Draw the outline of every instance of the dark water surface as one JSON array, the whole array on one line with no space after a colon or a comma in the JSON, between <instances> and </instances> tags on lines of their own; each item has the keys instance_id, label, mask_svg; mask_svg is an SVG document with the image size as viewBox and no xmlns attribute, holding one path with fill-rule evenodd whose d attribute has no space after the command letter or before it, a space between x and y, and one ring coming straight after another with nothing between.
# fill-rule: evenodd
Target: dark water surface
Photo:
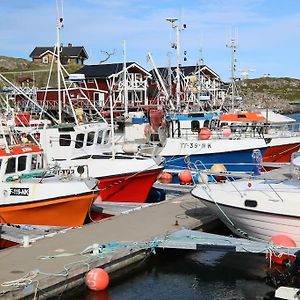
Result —
<instances>
[{"instance_id":1,"label":"dark water surface","mask_svg":"<svg viewBox=\"0 0 300 300\"><path fill-rule=\"evenodd\" d=\"M71 294L65 295L64 299L82 299L89 300L93 299L104 300L110 299L114 300L129 299L200 299L206 300L213 299L267 299L267 293L274 290L264 282L266 260L264 255L251 254L245 253L241 254L209 251L210 252L188 252L176 250L168 250L158 254L152 258L133 272L113 281L107 290L103 292L91 292L86 287L82 287Z\"/></svg>"}]
</instances>

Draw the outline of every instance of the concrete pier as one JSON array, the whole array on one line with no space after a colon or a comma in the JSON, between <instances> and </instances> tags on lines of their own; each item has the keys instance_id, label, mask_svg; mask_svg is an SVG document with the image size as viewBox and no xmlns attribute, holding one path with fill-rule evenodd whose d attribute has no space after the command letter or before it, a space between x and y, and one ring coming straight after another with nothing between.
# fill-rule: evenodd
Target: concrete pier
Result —
<instances>
[{"instance_id":1,"label":"concrete pier","mask_svg":"<svg viewBox=\"0 0 300 300\"><path fill-rule=\"evenodd\" d=\"M37 295L41 299L50 297L83 283L86 272L91 269L97 267L105 268L110 273L130 265L145 258L155 246L152 242L158 240L171 233L181 229L200 229L213 224L216 219L202 203L188 193L163 201L163 202L132 210L128 212L77 228L67 230L39 240L26 247L16 246L0 251L1 270L0 275L0 299L13 299L32 298Z\"/></svg>"}]
</instances>

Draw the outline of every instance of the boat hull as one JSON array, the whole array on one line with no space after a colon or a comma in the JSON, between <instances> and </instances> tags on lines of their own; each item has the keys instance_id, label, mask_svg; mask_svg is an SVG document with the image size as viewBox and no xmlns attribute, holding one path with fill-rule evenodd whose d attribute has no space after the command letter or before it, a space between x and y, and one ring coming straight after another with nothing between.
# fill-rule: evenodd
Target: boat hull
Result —
<instances>
[{"instance_id":1,"label":"boat hull","mask_svg":"<svg viewBox=\"0 0 300 300\"><path fill-rule=\"evenodd\" d=\"M283 163L290 162L292 154L295 152L299 151L300 147L300 141L298 142L273 146L268 147L263 156L263 162L272 162Z\"/></svg>"},{"instance_id":2,"label":"boat hull","mask_svg":"<svg viewBox=\"0 0 300 300\"><path fill-rule=\"evenodd\" d=\"M226 167L227 171L245 171L249 172L253 170L253 161L252 154L254 149L260 149L262 156L268 146L263 139L250 138L248 139L219 139L199 140L194 137L194 139L185 140L187 139L168 138L165 146L159 154L165 158L166 169L175 169L210 169L215 164L222 164Z\"/></svg>"},{"instance_id":3,"label":"boat hull","mask_svg":"<svg viewBox=\"0 0 300 300\"><path fill-rule=\"evenodd\" d=\"M298 192L300 187L298 182L283 183L280 181L271 181L269 184L262 181L257 184L251 181L245 181L241 182L233 182L207 188L203 186L198 186L192 191L192 195L201 200L212 212L216 214L227 227L239 236L266 241L270 241L273 236L279 235L284 235L292 239L299 248L300 244L300 218L297 203Z\"/></svg>"},{"instance_id":4,"label":"boat hull","mask_svg":"<svg viewBox=\"0 0 300 300\"><path fill-rule=\"evenodd\" d=\"M98 201L121 202L130 202L143 203L145 202L152 187L158 176L161 172L163 168L157 168L157 169L129 174L125 174L114 176L104 177L98 178L99 180L98 187L100 191Z\"/></svg>"},{"instance_id":5,"label":"boat hull","mask_svg":"<svg viewBox=\"0 0 300 300\"><path fill-rule=\"evenodd\" d=\"M24 203L20 203L13 205L0 206L0 219L1 223L18 224L44 225L53 226L79 226L83 224L89 209L96 195L95 192L91 192L83 194L70 196L46 200Z\"/></svg>"},{"instance_id":6,"label":"boat hull","mask_svg":"<svg viewBox=\"0 0 300 300\"><path fill-rule=\"evenodd\" d=\"M164 156L166 163L166 168L173 169L179 169L177 170L186 169L197 168L198 170L209 169L215 164L223 164L226 168L227 171L235 171L250 172L254 170L253 161L252 157L253 149L246 149L248 150L232 151L233 152L214 153L194 155L192 154L188 156L182 156L178 155L174 156ZM259 149L264 153L265 149Z\"/></svg>"}]
</instances>

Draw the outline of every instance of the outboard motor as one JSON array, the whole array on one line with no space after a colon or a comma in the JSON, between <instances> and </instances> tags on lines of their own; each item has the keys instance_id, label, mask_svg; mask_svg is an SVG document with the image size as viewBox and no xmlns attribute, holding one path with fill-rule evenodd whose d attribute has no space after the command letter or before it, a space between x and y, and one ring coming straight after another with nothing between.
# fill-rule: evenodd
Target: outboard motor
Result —
<instances>
[{"instance_id":1,"label":"outboard motor","mask_svg":"<svg viewBox=\"0 0 300 300\"><path fill-rule=\"evenodd\" d=\"M295 253L295 258L292 263L287 262L285 265L277 265L267 272L266 282L273 287L277 288L281 286L299 287L300 285L300 250L296 252Z\"/></svg>"}]
</instances>

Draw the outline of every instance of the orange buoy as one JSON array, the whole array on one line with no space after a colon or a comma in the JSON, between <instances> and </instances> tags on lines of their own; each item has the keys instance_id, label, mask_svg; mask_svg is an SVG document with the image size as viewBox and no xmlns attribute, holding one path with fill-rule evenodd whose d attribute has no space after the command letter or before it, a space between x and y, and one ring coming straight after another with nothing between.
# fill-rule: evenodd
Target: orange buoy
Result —
<instances>
[{"instance_id":1,"label":"orange buoy","mask_svg":"<svg viewBox=\"0 0 300 300\"><path fill-rule=\"evenodd\" d=\"M101 268L94 268L87 273L85 280L87 287L91 290L96 291L100 291L106 289L109 283L109 276L105 270Z\"/></svg>"},{"instance_id":2,"label":"orange buoy","mask_svg":"<svg viewBox=\"0 0 300 300\"><path fill-rule=\"evenodd\" d=\"M224 138L228 138L231 134L231 130L230 127L226 126L225 126L223 127L222 128L222 134Z\"/></svg>"},{"instance_id":3,"label":"orange buoy","mask_svg":"<svg viewBox=\"0 0 300 300\"><path fill-rule=\"evenodd\" d=\"M180 172L178 176L180 183L181 184L191 184L193 183L193 179L191 171L188 170L184 170Z\"/></svg>"},{"instance_id":4,"label":"orange buoy","mask_svg":"<svg viewBox=\"0 0 300 300\"><path fill-rule=\"evenodd\" d=\"M271 242L279 246L290 247L296 247L296 243L290 238L284 235L276 235L271 238ZM280 253L280 254L271 253L270 258L273 263L281 265L286 261L292 261L294 260L294 256L292 255L284 254Z\"/></svg>"},{"instance_id":5,"label":"orange buoy","mask_svg":"<svg viewBox=\"0 0 300 300\"><path fill-rule=\"evenodd\" d=\"M210 171L214 173L226 173L227 171L226 167L222 164L215 164L211 167ZM219 175L214 175L215 179L218 181L225 180L226 178L225 176Z\"/></svg>"},{"instance_id":6,"label":"orange buoy","mask_svg":"<svg viewBox=\"0 0 300 300\"><path fill-rule=\"evenodd\" d=\"M158 180L159 182L165 184L167 184L172 183L173 178L172 174L165 172L163 172L159 175Z\"/></svg>"},{"instance_id":7,"label":"orange buoy","mask_svg":"<svg viewBox=\"0 0 300 300\"><path fill-rule=\"evenodd\" d=\"M198 139L203 140L208 140L211 136L211 130L209 128L205 127L201 128L198 134Z\"/></svg>"}]
</instances>

